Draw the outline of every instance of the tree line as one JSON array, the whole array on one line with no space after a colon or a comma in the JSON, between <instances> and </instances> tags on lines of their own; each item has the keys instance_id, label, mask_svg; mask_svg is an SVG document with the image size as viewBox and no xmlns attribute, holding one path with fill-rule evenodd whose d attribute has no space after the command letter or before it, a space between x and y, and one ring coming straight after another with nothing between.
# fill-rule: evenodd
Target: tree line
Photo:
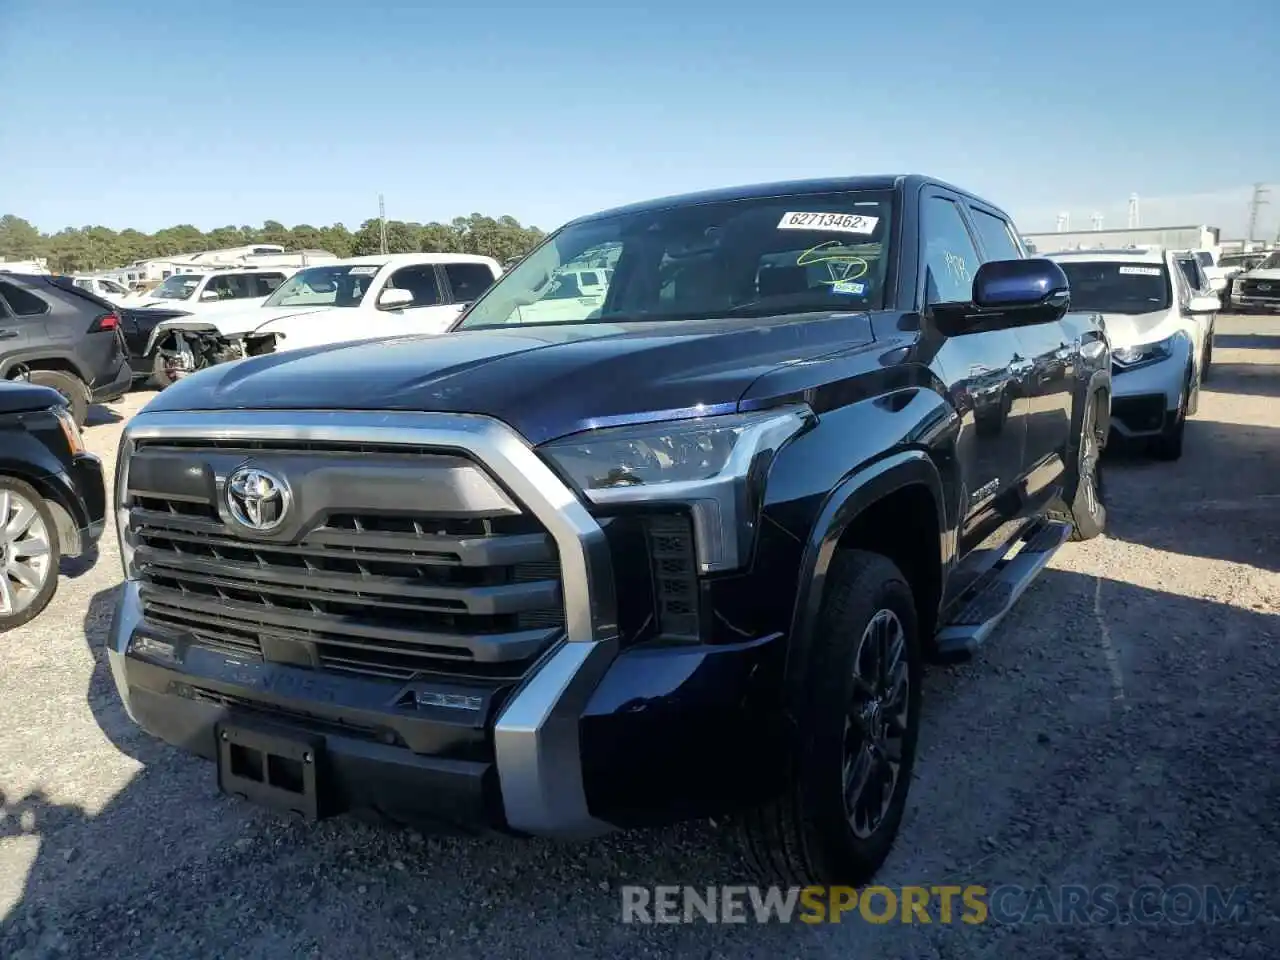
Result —
<instances>
[{"instance_id":1,"label":"tree line","mask_svg":"<svg viewBox=\"0 0 1280 960\"><path fill-rule=\"evenodd\" d=\"M303 224L289 228L276 221L266 220L261 227L228 225L204 232L189 224L168 227L149 234L134 229L114 230L101 226L70 227L52 234L43 232L21 217L9 214L0 217L0 258L19 260L45 257L52 273L70 273L122 267L134 261L260 243L280 244L288 250L323 249L341 258L381 252L380 222L376 219L365 220L355 232L340 223L321 227ZM447 223L422 223L391 220L385 222L388 252L460 252L493 256L501 262L524 255L545 235L538 227L525 226L511 216L493 218L476 213Z\"/></svg>"}]
</instances>

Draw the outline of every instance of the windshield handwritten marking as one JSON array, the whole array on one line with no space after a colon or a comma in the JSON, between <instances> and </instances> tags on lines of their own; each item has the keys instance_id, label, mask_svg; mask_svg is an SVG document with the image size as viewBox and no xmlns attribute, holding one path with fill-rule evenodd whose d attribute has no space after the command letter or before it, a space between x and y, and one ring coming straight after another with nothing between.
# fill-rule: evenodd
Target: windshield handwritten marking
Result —
<instances>
[{"instance_id":1,"label":"windshield handwritten marking","mask_svg":"<svg viewBox=\"0 0 1280 960\"><path fill-rule=\"evenodd\" d=\"M857 255L829 252L833 246L838 248L841 242L837 240L827 240L801 253L797 258L796 266L805 266L826 263L832 279L818 282L827 285L860 279L869 271L869 265L866 259Z\"/></svg>"}]
</instances>

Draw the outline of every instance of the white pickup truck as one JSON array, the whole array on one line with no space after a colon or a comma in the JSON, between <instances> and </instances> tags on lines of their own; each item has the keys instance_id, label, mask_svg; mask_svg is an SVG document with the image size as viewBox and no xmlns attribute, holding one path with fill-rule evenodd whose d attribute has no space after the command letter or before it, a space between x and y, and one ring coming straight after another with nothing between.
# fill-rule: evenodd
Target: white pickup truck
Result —
<instances>
[{"instance_id":1,"label":"white pickup truck","mask_svg":"<svg viewBox=\"0 0 1280 960\"><path fill-rule=\"evenodd\" d=\"M222 309L161 321L153 331L146 353L154 354L153 381L159 388L205 367L253 355L360 340L419 333L435 334L447 330L464 306L484 292L503 272L497 261L487 256L447 253L367 255L305 268L294 274L259 305L240 309Z\"/></svg>"},{"instance_id":2,"label":"white pickup truck","mask_svg":"<svg viewBox=\"0 0 1280 960\"><path fill-rule=\"evenodd\" d=\"M94 294L118 306L136 304L136 299L130 300L134 293L122 284L109 278L93 276L73 276L72 281L74 286Z\"/></svg>"}]
</instances>

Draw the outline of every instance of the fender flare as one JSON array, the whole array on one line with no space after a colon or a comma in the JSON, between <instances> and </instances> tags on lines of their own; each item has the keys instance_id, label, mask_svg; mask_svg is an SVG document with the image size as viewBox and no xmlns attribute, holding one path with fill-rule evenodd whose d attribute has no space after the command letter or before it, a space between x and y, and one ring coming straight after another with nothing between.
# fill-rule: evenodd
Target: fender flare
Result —
<instances>
[{"instance_id":1,"label":"fender flare","mask_svg":"<svg viewBox=\"0 0 1280 960\"><path fill-rule=\"evenodd\" d=\"M908 448L861 466L838 485L828 496L813 525L801 559L799 580L786 657L785 677L789 686L803 676L805 656L820 613L827 573L839 539L857 517L879 500L907 486L922 485L930 492L940 524L939 537L954 538L946 506L942 478L937 466L924 450ZM941 559L944 570L955 545L950 541L942 543Z\"/></svg>"}]
</instances>

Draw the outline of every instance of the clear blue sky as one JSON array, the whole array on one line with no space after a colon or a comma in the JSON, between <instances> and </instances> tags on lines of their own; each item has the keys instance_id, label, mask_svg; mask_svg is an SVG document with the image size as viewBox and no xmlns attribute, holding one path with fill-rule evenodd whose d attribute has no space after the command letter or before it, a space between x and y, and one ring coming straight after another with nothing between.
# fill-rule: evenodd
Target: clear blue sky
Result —
<instances>
[{"instance_id":1,"label":"clear blue sky","mask_svg":"<svg viewBox=\"0 0 1280 960\"><path fill-rule=\"evenodd\" d=\"M150 230L185 221L203 228L263 221L358 224L377 212L377 193L385 193L388 218L438 221L477 211L553 227L572 216L631 200L726 184L844 173L923 172L948 178L1010 208L1026 231L1051 228L1056 210L1071 210L1073 227L1101 209L1109 227L1123 226L1126 197L1135 190L1143 197L1143 222L1211 219L1233 234L1244 229L1250 183L1276 183L1262 223L1274 235L1280 210L1280 0L1023 2L735 3L653 0L630 11L611 4L289 0L149 3L139 0L0 0L0 212L16 212L45 230L90 224Z\"/></svg>"}]
</instances>

